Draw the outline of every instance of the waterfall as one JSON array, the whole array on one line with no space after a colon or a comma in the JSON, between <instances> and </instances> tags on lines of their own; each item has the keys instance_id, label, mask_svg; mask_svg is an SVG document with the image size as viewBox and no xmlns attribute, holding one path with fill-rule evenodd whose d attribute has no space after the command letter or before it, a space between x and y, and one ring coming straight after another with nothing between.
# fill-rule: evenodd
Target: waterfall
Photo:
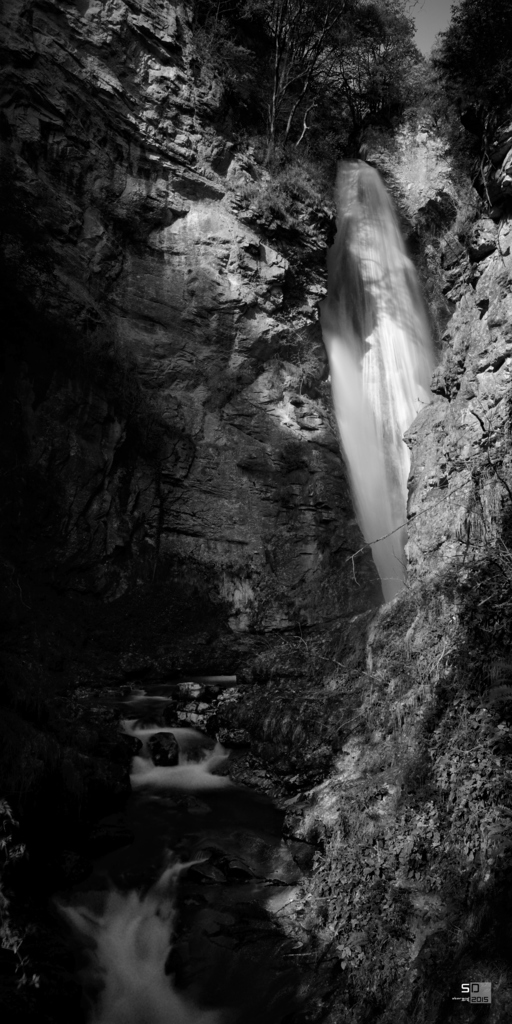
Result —
<instances>
[{"instance_id":1,"label":"waterfall","mask_svg":"<svg viewBox=\"0 0 512 1024\"><path fill-rule=\"evenodd\" d=\"M322 333L329 360L334 408L351 485L357 519L366 542L372 542L371 550L381 580L385 602L390 600L403 589L406 572L406 505L410 455L402 436L423 406L431 401L429 386L433 363L433 352L425 311L415 270L408 256L392 204L378 172L361 161L341 164L337 180L337 235L328 256L328 293L321 310Z\"/></svg>"},{"instance_id":2,"label":"waterfall","mask_svg":"<svg viewBox=\"0 0 512 1024\"><path fill-rule=\"evenodd\" d=\"M145 895L133 891L125 892L109 891L102 914L96 914L86 907L70 907L59 905L59 909L82 939L88 941L89 965L85 972L89 984L99 991L91 1018L91 1024L221 1024L218 1012L199 1009L175 989L165 971L176 911L174 893L177 878L190 864L169 866Z\"/></svg>"}]
</instances>

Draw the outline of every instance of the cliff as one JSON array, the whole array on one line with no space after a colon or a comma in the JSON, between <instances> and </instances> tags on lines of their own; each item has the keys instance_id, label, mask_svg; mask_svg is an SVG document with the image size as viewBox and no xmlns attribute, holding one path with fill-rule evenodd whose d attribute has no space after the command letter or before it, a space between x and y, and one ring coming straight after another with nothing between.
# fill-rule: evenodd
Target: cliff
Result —
<instances>
[{"instance_id":1,"label":"cliff","mask_svg":"<svg viewBox=\"0 0 512 1024\"><path fill-rule=\"evenodd\" d=\"M380 601L370 560L356 586L346 557L360 545L331 417L326 365L315 306L324 286L324 253L331 222L330 211L318 201L291 203L285 225L253 200L273 187L269 174L216 128L222 121L223 87L199 68L186 9L168 5L119 4L6 4L4 9L2 146L3 282L6 343L2 438L9 494L3 509L8 574L22 572L88 608L96 637L126 630L115 642L117 656L158 673L187 668L245 669L266 638L302 628L320 629Z\"/></svg>"},{"instance_id":2,"label":"cliff","mask_svg":"<svg viewBox=\"0 0 512 1024\"><path fill-rule=\"evenodd\" d=\"M327 371L316 306L325 289L325 250L332 232L332 210L311 178L290 182L287 194L262 166L250 145L238 143L224 126L225 100L222 84L202 68L196 52L187 8L116 2L112 4L6 3L2 9L2 87L0 191L2 234L1 527L0 621L2 626L0 760L3 792L21 823L20 844L12 846L10 816L2 816L7 853L3 884L17 893L12 921L1 934L7 960L6 1013L51 1020L57 1000L73 1017L80 1001L66 946L48 912L49 895L88 876L98 820L126 803L131 745L118 734L114 702L122 684L172 678L184 672L236 673L242 680L260 684L275 676L311 680L316 666L305 654L305 637L325 659L337 645L341 620L349 639L354 618L380 602L380 587L368 554L354 576L349 557L360 545L332 416ZM38 994L22 964L33 929L31 969L42 981ZM106 826L107 842L126 841L126 833ZM28 861L13 853L27 847Z\"/></svg>"},{"instance_id":3,"label":"cliff","mask_svg":"<svg viewBox=\"0 0 512 1024\"><path fill-rule=\"evenodd\" d=\"M183 672L234 673L259 687L270 678L311 681L338 645L341 621L348 647L359 617L381 601L380 587L368 552L354 574L349 557L360 545L331 411L327 366L315 307L325 291L325 251L333 231L332 211L310 174L289 181L287 192L256 159L254 147L237 141L224 126L225 98L222 84L201 66L185 7L116 1L112 4L7 3L3 6L0 197L3 224L1 290L3 336L0 467L2 473L0 615L2 629L0 757L2 788L22 826L17 845L8 811L1 818L6 840L1 893L17 893L1 939L8 967L0 996L8 1016L53 1020L57 1004L76 1017L80 999L66 942L47 911L50 894L86 879L100 844L126 842L127 830L97 823L127 802L131 744L118 734L115 701L123 684L172 678ZM230 715L220 705L208 727L236 742ZM317 778L330 748L312 754L309 777ZM257 785L255 759L249 762L248 782ZM186 721L204 721L188 706Z\"/></svg>"},{"instance_id":4,"label":"cliff","mask_svg":"<svg viewBox=\"0 0 512 1024\"><path fill-rule=\"evenodd\" d=\"M392 190L424 284L441 358L434 377L435 397L407 434L413 458L409 504L409 579L405 594L375 613L381 595L368 551L349 559L361 546L338 448L316 307L325 287L325 253L333 231L332 212L311 179L278 203L276 184L250 147L226 130L223 85L199 66L187 9L166 3L7 2L3 6L1 151L3 375L1 410L3 696L6 702L2 746L6 792L25 815L24 836L33 860L26 876L40 938L56 941L42 906L49 892L87 876L83 855L93 821L126 799L128 753L98 695L115 697L124 681L166 679L182 671L234 672L253 685L212 710L225 741L241 748L232 775L282 801L289 843L308 843L316 861L275 915L291 950L300 957L308 1020L340 1023L461 1020L450 987L479 976L500 992L492 1020L511 1019L506 954L510 944L510 547L510 246L506 204L510 189L510 136L505 130L496 141L490 190L496 219L492 220L452 174L449 156L431 128L404 132L372 156ZM52 978L46 1020L60 981Z\"/></svg>"},{"instance_id":5,"label":"cliff","mask_svg":"<svg viewBox=\"0 0 512 1024\"><path fill-rule=\"evenodd\" d=\"M408 511L409 569L406 592L378 611L369 628L365 656L359 663L360 703L353 714L358 684L333 667L329 686L332 701L336 692L340 747L324 785L293 802L288 818L291 835L319 843L312 880L303 886L298 919L306 934L318 936L343 973L325 1019L334 1022L446 1022L472 1019L472 1008L460 1006L461 983L478 978L493 983L492 1020L506 1022L511 1013L510 964L511 797L510 774L512 769L510 623L512 605L510 559L510 285L512 266L508 216L490 219L468 186L464 192L450 169L449 153L429 125L423 129L405 129L391 151L375 150L413 238L420 241L419 264L434 302L430 312L439 329L440 362L433 376L434 401L422 411L406 436L412 455ZM508 128L488 186L506 204L508 163L512 137Z\"/></svg>"}]
</instances>

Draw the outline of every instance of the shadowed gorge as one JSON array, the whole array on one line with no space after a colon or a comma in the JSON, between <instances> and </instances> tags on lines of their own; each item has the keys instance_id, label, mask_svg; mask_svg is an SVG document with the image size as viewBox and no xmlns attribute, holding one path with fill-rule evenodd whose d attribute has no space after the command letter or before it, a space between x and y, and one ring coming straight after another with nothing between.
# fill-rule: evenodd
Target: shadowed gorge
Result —
<instances>
[{"instance_id":1,"label":"shadowed gorge","mask_svg":"<svg viewBox=\"0 0 512 1024\"><path fill-rule=\"evenodd\" d=\"M509 1024L512 1019L512 535L512 129L507 89L509 1L461 0L431 59L414 47L414 9L404 0L3 0L0 19L0 1004L2 1024L449 1024ZM493 995L486 1009L462 1001L463 985L481 981ZM477 72L483 25L486 29L485 83Z\"/></svg>"}]
</instances>

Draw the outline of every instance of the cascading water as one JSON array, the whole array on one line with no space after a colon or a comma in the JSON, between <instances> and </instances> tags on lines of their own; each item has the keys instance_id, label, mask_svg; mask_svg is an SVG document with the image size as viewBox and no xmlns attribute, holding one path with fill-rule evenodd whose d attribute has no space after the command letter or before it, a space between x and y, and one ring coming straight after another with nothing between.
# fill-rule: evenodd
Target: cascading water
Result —
<instances>
[{"instance_id":1,"label":"cascading water","mask_svg":"<svg viewBox=\"0 0 512 1024\"><path fill-rule=\"evenodd\" d=\"M88 1002L87 1021L91 1024L243 1024L280 1024L292 1018L300 1006L305 955L294 928L291 940L282 929L283 920L297 895L296 884L302 873L295 856L310 864L309 847L296 840L288 842L282 835L284 812L269 797L237 784L226 774L231 751L187 722L206 708L204 724L216 722L216 712L233 691L233 677L201 677L201 681L159 683L156 694L139 690L112 703L138 716L120 719L120 730L139 747L131 763L131 794L123 810L98 823L106 829L107 847L93 863L91 874L72 892L57 898L55 903L74 934L82 965L79 976Z\"/></svg>"},{"instance_id":2,"label":"cascading water","mask_svg":"<svg viewBox=\"0 0 512 1024\"><path fill-rule=\"evenodd\" d=\"M220 1024L220 1016L217 1012L201 1010L174 989L165 973L175 912L174 889L178 876L192 864L178 864L166 869L144 896L135 891L123 892L109 891L102 914L95 915L86 907L60 907L61 912L80 936L94 945L89 954L88 978L101 992L91 1018L92 1024Z\"/></svg>"},{"instance_id":3,"label":"cascading water","mask_svg":"<svg viewBox=\"0 0 512 1024\"><path fill-rule=\"evenodd\" d=\"M406 503L410 456L402 437L422 407L431 401L429 386L433 363L433 350L417 276L406 251L392 203L377 171L361 161L342 164L337 177L337 236L328 256L328 294L321 307L322 330L330 368L334 408L350 480L357 518L366 543L370 543L374 561L380 576L385 600L390 600L403 589L406 571Z\"/></svg>"},{"instance_id":4,"label":"cascading water","mask_svg":"<svg viewBox=\"0 0 512 1024\"><path fill-rule=\"evenodd\" d=\"M176 910L176 887L181 874L202 861L202 857L183 863L177 862L167 867L144 894L132 889L123 892L110 887L104 895L102 911L94 912L88 905L70 906L57 905L75 932L89 947L88 966L83 973L89 987L97 993L92 1009L91 1024L220 1024L221 1016L218 1012L203 1010L175 989L165 971L169 956ZM205 749L205 737L191 728L141 727L136 720L125 719L120 722L121 731L142 743L141 755L132 759L131 785L133 790L145 790L150 800L156 792L193 792L234 786L229 779L211 774L230 756L218 742L210 752ZM157 767L152 762L148 743L155 734L172 734L179 745L178 764L174 767ZM161 697L154 701L162 704Z\"/></svg>"}]
</instances>

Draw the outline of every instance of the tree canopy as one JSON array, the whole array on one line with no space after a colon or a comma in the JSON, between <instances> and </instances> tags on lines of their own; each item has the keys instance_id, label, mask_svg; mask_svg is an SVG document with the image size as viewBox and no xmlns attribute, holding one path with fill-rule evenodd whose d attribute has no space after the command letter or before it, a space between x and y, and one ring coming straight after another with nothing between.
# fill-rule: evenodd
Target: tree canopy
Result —
<instances>
[{"instance_id":1,"label":"tree canopy","mask_svg":"<svg viewBox=\"0 0 512 1024\"><path fill-rule=\"evenodd\" d=\"M406 14L405 0L196 0L196 27L225 80L229 79L233 108L239 101L243 121L264 126L267 142L267 158L271 157L277 146L293 145L320 148L331 138L341 139L352 152L356 152L365 128L371 125L389 125L405 103L408 77L421 57L413 42L414 23Z\"/></svg>"},{"instance_id":2,"label":"tree canopy","mask_svg":"<svg viewBox=\"0 0 512 1024\"><path fill-rule=\"evenodd\" d=\"M409 77L421 58L413 41L414 23L406 14L403 5L392 0L374 0L374 2L361 3L353 10L352 18L342 22L336 42L336 56L331 77L334 92L338 92L340 103L350 119L354 138L359 138L367 125L388 124L406 103Z\"/></svg>"},{"instance_id":3,"label":"tree canopy","mask_svg":"<svg viewBox=\"0 0 512 1024\"><path fill-rule=\"evenodd\" d=\"M451 98L464 104L483 104L488 112L493 110L500 114L512 103L512 0L460 0L453 8L451 21L446 31L440 34L438 46L434 58L434 65L440 73Z\"/></svg>"}]
</instances>

